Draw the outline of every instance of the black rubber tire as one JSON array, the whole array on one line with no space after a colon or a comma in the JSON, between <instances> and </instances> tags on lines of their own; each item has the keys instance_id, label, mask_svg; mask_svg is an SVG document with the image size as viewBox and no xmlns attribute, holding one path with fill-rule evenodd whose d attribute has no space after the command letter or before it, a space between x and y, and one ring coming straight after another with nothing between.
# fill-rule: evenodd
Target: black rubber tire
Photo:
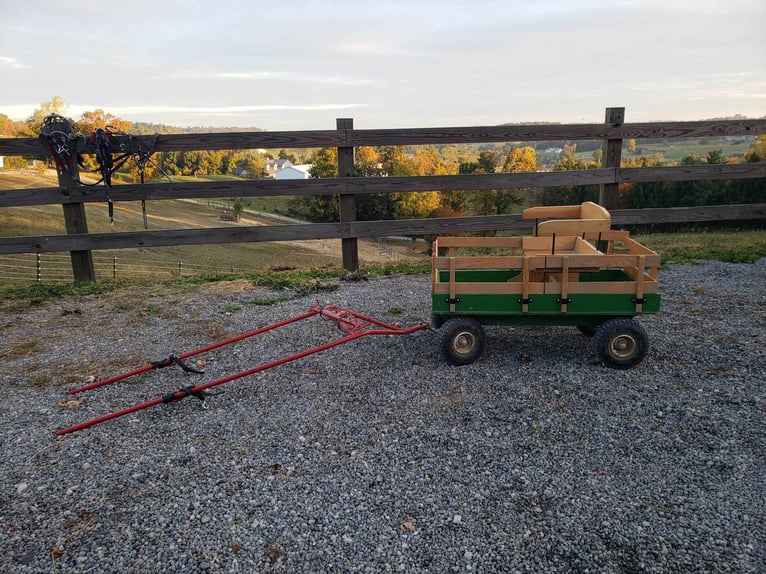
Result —
<instances>
[{"instance_id":1,"label":"black rubber tire","mask_svg":"<svg viewBox=\"0 0 766 574\"><path fill-rule=\"evenodd\" d=\"M445 323L446 319L443 315L432 314L431 319L431 324L434 329L440 329L443 324Z\"/></svg>"},{"instance_id":2,"label":"black rubber tire","mask_svg":"<svg viewBox=\"0 0 766 574\"><path fill-rule=\"evenodd\" d=\"M457 366L470 364L476 360L483 352L486 340L486 334L481 324L474 319L467 317L456 317L446 320L437 333L437 341L440 348L449 362Z\"/></svg>"},{"instance_id":3,"label":"black rubber tire","mask_svg":"<svg viewBox=\"0 0 766 574\"><path fill-rule=\"evenodd\" d=\"M627 369L639 364L649 350L649 339L644 329L634 320L627 318L617 318L605 322L597 329L594 338L594 343L597 353L602 361L608 366L618 369Z\"/></svg>"},{"instance_id":4,"label":"black rubber tire","mask_svg":"<svg viewBox=\"0 0 766 574\"><path fill-rule=\"evenodd\" d=\"M598 329L599 328L591 325L578 325L577 328L581 333L587 337L593 337Z\"/></svg>"}]
</instances>

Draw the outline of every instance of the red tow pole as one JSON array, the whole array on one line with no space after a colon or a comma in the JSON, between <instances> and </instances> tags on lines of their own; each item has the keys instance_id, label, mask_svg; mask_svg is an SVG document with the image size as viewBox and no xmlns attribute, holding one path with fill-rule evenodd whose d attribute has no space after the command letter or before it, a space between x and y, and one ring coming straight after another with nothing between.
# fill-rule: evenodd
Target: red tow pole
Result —
<instances>
[{"instance_id":1,"label":"red tow pole","mask_svg":"<svg viewBox=\"0 0 766 574\"><path fill-rule=\"evenodd\" d=\"M161 404L181 400L189 396L194 396L202 400L206 409L206 390L219 385L241 378L335 347L362 337L376 335L404 335L429 328L425 322L406 328L376 320L351 310L335 306L322 307L317 304L303 314L243 334L217 343L178 355L172 355L163 361L151 364L132 371L67 391L71 395L125 379L134 375L173 364L175 358L182 359L230 344L255 335L317 315L333 321L346 335L340 338L249 369L194 386L190 386L133 406L91 419L57 431L58 436L74 432L131 413ZM185 371L189 368L179 362Z\"/></svg>"}]
</instances>

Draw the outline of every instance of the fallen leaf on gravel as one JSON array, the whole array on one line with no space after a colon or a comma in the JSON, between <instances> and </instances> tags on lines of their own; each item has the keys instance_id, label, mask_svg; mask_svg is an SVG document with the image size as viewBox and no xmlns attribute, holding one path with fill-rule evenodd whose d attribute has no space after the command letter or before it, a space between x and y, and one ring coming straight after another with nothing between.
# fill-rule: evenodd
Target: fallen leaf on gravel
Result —
<instances>
[{"instance_id":1,"label":"fallen leaf on gravel","mask_svg":"<svg viewBox=\"0 0 766 574\"><path fill-rule=\"evenodd\" d=\"M308 369L307 373L311 375L322 375L326 372L322 369L317 367L313 367Z\"/></svg>"},{"instance_id":2,"label":"fallen leaf on gravel","mask_svg":"<svg viewBox=\"0 0 766 574\"><path fill-rule=\"evenodd\" d=\"M275 564L280 557L280 552L279 548L274 545L270 545L263 553L263 556L268 559L271 564Z\"/></svg>"},{"instance_id":3,"label":"fallen leaf on gravel","mask_svg":"<svg viewBox=\"0 0 766 574\"><path fill-rule=\"evenodd\" d=\"M84 403L84 399L70 399L70 400L59 402L58 405L61 408L66 408L77 407Z\"/></svg>"},{"instance_id":4,"label":"fallen leaf on gravel","mask_svg":"<svg viewBox=\"0 0 766 574\"><path fill-rule=\"evenodd\" d=\"M415 521L411 517L405 516L402 521L401 525L403 529L409 532L416 532L416 525Z\"/></svg>"},{"instance_id":5,"label":"fallen leaf on gravel","mask_svg":"<svg viewBox=\"0 0 766 574\"><path fill-rule=\"evenodd\" d=\"M62 548L60 547L53 547L55 548L51 549L50 554L51 558L56 559L61 557L64 553Z\"/></svg>"},{"instance_id":6,"label":"fallen leaf on gravel","mask_svg":"<svg viewBox=\"0 0 766 574\"><path fill-rule=\"evenodd\" d=\"M594 470L597 473L603 476L607 475L608 473L608 471L603 467L595 467Z\"/></svg>"}]
</instances>

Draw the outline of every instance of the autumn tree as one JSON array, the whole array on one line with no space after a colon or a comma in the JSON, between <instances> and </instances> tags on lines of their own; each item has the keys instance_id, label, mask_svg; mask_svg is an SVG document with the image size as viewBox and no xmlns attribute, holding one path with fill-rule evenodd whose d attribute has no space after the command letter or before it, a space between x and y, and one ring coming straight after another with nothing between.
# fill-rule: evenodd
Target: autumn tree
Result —
<instances>
[{"instance_id":1,"label":"autumn tree","mask_svg":"<svg viewBox=\"0 0 766 574\"><path fill-rule=\"evenodd\" d=\"M75 124L75 129L81 133L87 135L93 133L98 128L104 129L110 127L117 131L126 132L130 132L132 128L132 123L116 116L101 109L83 112L80 119Z\"/></svg>"},{"instance_id":2,"label":"autumn tree","mask_svg":"<svg viewBox=\"0 0 766 574\"><path fill-rule=\"evenodd\" d=\"M531 172L537 171L537 160L534 148L528 147L515 147L510 150L503 163L502 171L506 173Z\"/></svg>"},{"instance_id":3,"label":"autumn tree","mask_svg":"<svg viewBox=\"0 0 766 574\"><path fill-rule=\"evenodd\" d=\"M482 151L479 155L477 161L461 162L459 165L459 174L485 173L495 173L498 163L495 154L489 151Z\"/></svg>"},{"instance_id":4,"label":"autumn tree","mask_svg":"<svg viewBox=\"0 0 766 574\"><path fill-rule=\"evenodd\" d=\"M354 177L378 177L382 175L382 168L380 155L376 148L368 146L361 146L355 149L354 172Z\"/></svg>"},{"instance_id":5,"label":"autumn tree","mask_svg":"<svg viewBox=\"0 0 766 574\"><path fill-rule=\"evenodd\" d=\"M703 180L674 182L667 196L670 206L694 206L719 203L725 200L725 181ZM711 150L703 158L694 153L690 153L681 160L681 165L691 165L718 164L726 162L721 150Z\"/></svg>"},{"instance_id":6,"label":"autumn tree","mask_svg":"<svg viewBox=\"0 0 766 574\"><path fill-rule=\"evenodd\" d=\"M264 155L253 150L248 150L241 154L238 161L231 161L227 162L227 167L232 163L237 166L246 171L249 177L253 179L259 179L265 177L266 172L267 160ZM228 168L224 173L230 172L232 168Z\"/></svg>"},{"instance_id":7,"label":"autumn tree","mask_svg":"<svg viewBox=\"0 0 766 574\"><path fill-rule=\"evenodd\" d=\"M601 147L600 149L594 150L591 155L591 158L592 156L594 162L600 166L602 165L603 161L603 150Z\"/></svg>"},{"instance_id":8,"label":"autumn tree","mask_svg":"<svg viewBox=\"0 0 766 574\"><path fill-rule=\"evenodd\" d=\"M766 135L761 135L754 141L745 156L746 162L766 162Z\"/></svg>"},{"instance_id":9,"label":"autumn tree","mask_svg":"<svg viewBox=\"0 0 766 574\"><path fill-rule=\"evenodd\" d=\"M727 203L758 203L763 201L766 196L766 178L752 179L734 180L729 183L730 187L727 199ZM745 162L749 163L762 162L766 162L766 135L761 135L752 143L749 150L745 155Z\"/></svg>"},{"instance_id":10,"label":"autumn tree","mask_svg":"<svg viewBox=\"0 0 766 574\"><path fill-rule=\"evenodd\" d=\"M635 209L662 205L672 192L672 184L668 182L634 182L618 184L618 204L620 208ZM637 156L626 159L623 163L623 167L658 167L665 164L663 156L659 153L647 156Z\"/></svg>"},{"instance_id":11,"label":"autumn tree","mask_svg":"<svg viewBox=\"0 0 766 574\"><path fill-rule=\"evenodd\" d=\"M73 128L74 131L88 136L96 131L96 129L105 129L109 127L116 131L125 132L129 132L133 124L101 109L96 110L83 112L80 119L75 122ZM85 166L92 171L98 171L98 166L95 155L86 155L83 159ZM131 162L125 169L130 171L133 181L140 181L140 170L137 162ZM154 167L150 164L145 164L144 180L152 178L154 174Z\"/></svg>"},{"instance_id":12,"label":"autumn tree","mask_svg":"<svg viewBox=\"0 0 766 574\"><path fill-rule=\"evenodd\" d=\"M5 136L11 136L11 137L16 135L16 125L8 116L4 114L0 114L0 135Z\"/></svg>"},{"instance_id":13,"label":"autumn tree","mask_svg":"<svg viewBox=\"0 0 766 574\"><path fill-rule=\"evenodd\" d=\"M337 148L332 147L322 148L311 160L312 167L309 173L311 178L317 179L324 178L334 178L338 177L338 163Z\"/></svg>"},{"instance_id":14,"label":"autumn tree","mask_svg":"<svg viewBox=\"0 0 766 574\"><path fill-rule=\"evenodd\" d=\"M394 214L397 219L416 219L429 217L433 211L440 207L440 196L438 191L426 191L422 192L396 192L391 194L394 202Z\"/></svg>"},{"instance_id":15,"label":"autumn tree","mask_svg":"<svg viewBox=\"0 0 766 574\"><path fill-rule=\"evenodd\" d=\"M30 117L26 121L24 126L17 135L20 137L37 137L40 133L43 123L44 118L52 114L56 114L66 117L66 112L68 105L62 97L58 96L54 96L50 101L42 102L39 108L35 109Z\"/></svg>"},{"instance_id":16,"label":"autumn tree","mask_svg":"<svg viewBox=\"0 0 766 574\"><path fill-rule=\"evenodd\" d=\"M415 169L411 162L407 156L405 146L380 146L378 150L382 167L383 174L389 176L408 176L415 175Z\"/></svg>"},{"instance_id":17,"label":"autumn tree","mask_svg":"<svg viewBox=\"0 0 766 574\"><path fill-rule=\"evenodd\" d=\"M462 190L453 190L449 191L445 191L441 193L440 202L442 207L453 214L449 216L462 216L468 214L469 201L466 192ZM432 214L431 217L442 217L447 215ZM447 211L443 211L439 213L447 213Z\"/></svg>"},{"instance_id":18,"label":"autumn tree","mask_svg":"<svg viewBox=\"0 0 766 574\"><path fill-rule=\"evenodd\" d=\"M288 213L293 216L315 222L328 222L339 221L339 201L337 195L312 195L304 197L294 197L288 204ZM338 161L337 148L329 147L320 149L311 160L312 167L309 173L311 179L334 178L338 177L337 165Z\"/></svg>"},{"instance_id":19,"label":"autumn tree","mask_svg":"<svg viewBox=\"0 0 766 574\"><path fill-rule=\"evenodd\" d=\"M508 189L484 189L474 192L471 204L476 215L494 215L512 212L514 206L519 205L522 200L522 195L518 190ZM507 172L536 171L537 167L535 150L530 147L521 148L515 147L510 149L503 162L502 171ZM477 162L461 165L461 172L476 173L496 173L498 166L497 156L489 151L484 151L479 154Z\"/></svg>"},{"instance_id":20,"label":"autumn tree","mask_svg":"<svg viewBox=\"0 0 766 574\"><path fill-rule=\"evenodd\" d=\"M535 148L527 146L525 147L513 147L508 153L503 163L502 171L506 173L537 172L537 161ZM503 189L496 192L494 201L495 209L495 213L499 214L510 213L514 207L523 204L523 194L521 190L517 189Z\"/></svg>"},{"instance_id":21,"label":"autumn tree","mask_svg":"<svg viewBox=\"0 0 766 574\"><path fill-rule=\"evenodd\" d=\"M398 219L429 218L438 208L443 206L441 193L437 191L427 191L425 192L400 192L392 194L392 199L394 203L394 216ZM423 176L446 175L458 174L458 163L445 164L437 148L432 145L418 149L415 153L410 163L413 173L411 175ZM457 197L452 197L453 202L459 201Z\"/></svg>"},{"instance_id":22,"label":"autumn tree","mask_svg":"<svg viewBox=\"0 0 766 574\"><path fill-rule=\"evenodd\" d=\"M394 216L394 203L389 193L380 193L378 194L364 194L356 196L356 214L359 221L384 220L391 220ZM377 148L368 146L359 146L355 151L354 177L379 177L383 175L382 164L380 154Z\"/></svg>"},{"instance_id":23,"label":"autumn tree","mask_svg":"<svg viewBox=\"0 0 766 574\"><path fill-rule=\"evenodd\" d=\"M281 149L278 155L279 160L280 159L284 159L289 161L295 165L296 163L297 165L297 160L295 155L286 151L287 150Z\"/></svg>"},{"instance_id":24,"label":"autumn tree","mask_svg":"<svg viewBox=\"0 0 766 574\"><path fill-rule=\"evenodd\" d=\"M433 145L417 150L412 159L412 164L415 174L423 176L428 175L453 175L458 173L458 163L444 163L439 152Z\"/></svg>"},{"instance_id":25,"label":"autumn tree","mask_svg":"<svg viewBox=\"0 0 766 574\"><path fill-rule=\"evenodd\" d=\"M589 186L566 186L546 188L542 191L540 199L544 205L568 205L577 204L587 201L598 202L599 186L591 185ZM554 171L562 171L581 170L598 168L599 164L595 161L588 161L576 156L577 144L565 145L561 154L554 167Z\"/></svg>"}]
</instances>

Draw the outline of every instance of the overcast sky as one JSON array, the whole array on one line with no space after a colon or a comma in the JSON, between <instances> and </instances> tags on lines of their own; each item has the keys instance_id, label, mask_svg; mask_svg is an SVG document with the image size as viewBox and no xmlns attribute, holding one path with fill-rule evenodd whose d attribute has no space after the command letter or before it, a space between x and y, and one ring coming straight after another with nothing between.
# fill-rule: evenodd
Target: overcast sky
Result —
<instances>
[{"instance_id":1,"label":"overcast sky","mask_svg":"<svg viewBox=\"0 0 766 574\"><path fill-rule=\"evenodd\" d=\"M352 117L356 128L494 125L529 121L602 122L607 106L626 106L626 121L693 120L741 114L751 117L766 117L766 0L378 0L295 0L284 2L252 0L123 0L119 2L84 0L0 0L0 113L25 120L40 103L58 95L66 100L70 117L99 108L128 120L180 125L257 127L270 130L335 129L335 117Z\"/></svg>"}]
</instances>

